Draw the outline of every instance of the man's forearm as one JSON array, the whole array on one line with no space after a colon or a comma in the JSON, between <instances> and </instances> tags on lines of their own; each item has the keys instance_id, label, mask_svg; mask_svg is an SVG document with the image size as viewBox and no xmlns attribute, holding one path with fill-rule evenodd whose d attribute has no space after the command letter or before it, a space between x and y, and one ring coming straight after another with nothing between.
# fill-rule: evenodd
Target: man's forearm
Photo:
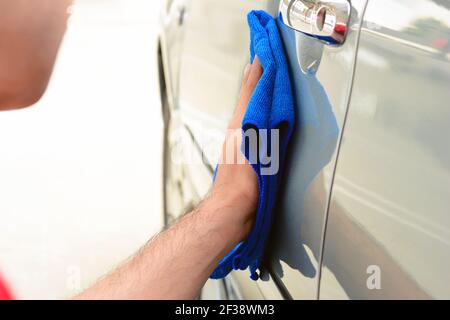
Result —
<instances>
[{"instance_id":1,"label":"man's forearm","mask_svg":"<svg viewBox=\"0 0 450 320\"><path fill-rule=\"evenodd\" d=\"M216 266L229 250L245 237L251 226L249 222L241 221L235 214L234 204L243 201L238 194L234 197L229 194L225 196L212 194L198 208L184 216L181 220L160 234L143 247L138 254L115 271L100 281L94 286L78 296L79 299L195 299L199 294L201 289Z\"/></svg>"},{"instance_id":2,"label":"man's forearm","mask_svg":"<svg viewBox=\"0 0 450 320\"><path fill-rule=\"evenodd\" d=\"M231 151L236 162L228 163L219 163L211 193L196 209L186 215L143 247L137 255L76 298L81 299L195 299L208 278L220 261L231 249L248 235L254 222L258 199L258 183L256 174L241 152L241 141L233 135L226 136L222 157ZM239 130L251 95L262 74L262 68L256 57L254 63L246 67L237 107L228 128ZM239 139L243 136L238 134Z\"/></svg>"}]
</instances>

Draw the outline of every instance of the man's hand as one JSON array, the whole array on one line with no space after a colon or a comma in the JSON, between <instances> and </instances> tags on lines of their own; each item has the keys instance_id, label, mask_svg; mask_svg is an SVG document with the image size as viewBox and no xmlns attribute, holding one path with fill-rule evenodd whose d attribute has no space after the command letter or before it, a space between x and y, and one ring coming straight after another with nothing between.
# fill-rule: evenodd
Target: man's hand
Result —
<instances>
[{"instance_id":1,"label":"man's hand","mask_svg":"<svg viewBox=\"0 0 450 320\"><path fill-rule=\"evenodd\" d=\"M211 194L212 199L223 199L223 202L234 208L234 212L231 218L235 224L242 225L242 234L239 238L240 241L244 239L250 231L254 221L258 198L258 183L256 174L241 152L242 131L241 131L242 121L250 99L263 71L257 57L252 64L247 65L244 72L243 81L236 109L228 127L228 133L223 148L222 155ZM232 158L226 156L231 154L234 155Z\"/></svg>"},{"instance_id":2,"label":"man's hand","mask_svg":"<svg viewBox=\"0 0 450 320\"><path fill-rule=\"evenodd\" d=\"M228 135L222 152L235 151L235 163L220 164L213 187L209 196L195 209L143 247L137 255L106 277L77 297L77 299L195 299L200 293L201 289L219 262L233 247L247 236L254 221L258 197L257 176L240 151L240 139L230 142ZM256 59L253 64L246 69L237 107L229 126L232 129L240 129L242 120L252 93L262 74L262 68Z\"/></svg>"}]
</instances>

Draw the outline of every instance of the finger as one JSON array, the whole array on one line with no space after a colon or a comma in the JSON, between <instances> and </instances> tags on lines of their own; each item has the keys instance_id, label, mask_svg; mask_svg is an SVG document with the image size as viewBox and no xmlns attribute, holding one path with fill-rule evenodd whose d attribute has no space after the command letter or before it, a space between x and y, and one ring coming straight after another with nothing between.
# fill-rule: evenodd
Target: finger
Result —
<instances>
[{"instance_id":1,"label":"finger","mask_svg":"<svg viewBox=\"0 0 450 320\"><path fill-rule=\"evenodd\" d=\"M250 69L247 81L243 84L235 114L236 118L237 117L236 121L241 122L247 108L250 99L258 82L261 77L263 71L258 59L256 57Z\"/></svg>"},{"instance_id":2,"label":"finger","mask_svg":"<svg viewBox=\"0 0 450 320\"><path fill-rule=\"evenodd\" d=\"M258 82L262 75L263 71L262 67L259 61L258 57L255 57L250 72L249 77L245 84L248 88L247 93L250 93L250 97L253 92Z\"/></svg>"},{"instance_id":3,"label":"finger","mask_svg":"<svg viewBox=\"0 0 450 320\"><path fill-rule=\"evenodd\" d=\"M244 71L243 81L242 82L242 86L246 83L249 77L251 69L251 64L247 64Z\"/></svg>"},{"instance_id":4,"label":"finger","mask_svg":"<svg viewBox=\"0 0 450 320\"><path fill-rule=\"evenodd\" d=\"M240 90L239 94L239 98L241 96L246 83L247 82L251 71L251 67L252 67L250 63L248 63L245 68L244 73Z\"/></svg>"}]
</instances>

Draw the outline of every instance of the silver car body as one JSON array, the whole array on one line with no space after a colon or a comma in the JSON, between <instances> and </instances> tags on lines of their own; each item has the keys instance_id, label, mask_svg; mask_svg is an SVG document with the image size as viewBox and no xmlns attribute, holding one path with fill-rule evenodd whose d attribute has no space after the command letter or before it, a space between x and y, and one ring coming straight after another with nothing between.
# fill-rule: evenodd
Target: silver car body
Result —
<instances>
[{"instance_id":1,"label":"silver car body","mask_svg":"<svg viewBox=\"0 0 450 320\"><path fill-rule=\"evenodd\" d=\"M450 3L445 0L353 0L347 38L342 46L329 46L279 23L279 28L285 47L295 94L297 124L290 147L277 207L261 280L253 282L246 271L234 272L224 281L208 281L204 291L204 298L280 299L359 299L450 298L450 136ZM170 222L200 201L211 185L216 152L205 152L205 147L220 146L236 101L244 67L249 58L248 48L249 36L245 15L252 9L263 9L277 16L279 0L169 0L161 18L160 55L161 88L166 126L165 179L166 221ZM178 163L171 160L181 146L189 151L189 160Z\"/></svg>"}]
</instances>

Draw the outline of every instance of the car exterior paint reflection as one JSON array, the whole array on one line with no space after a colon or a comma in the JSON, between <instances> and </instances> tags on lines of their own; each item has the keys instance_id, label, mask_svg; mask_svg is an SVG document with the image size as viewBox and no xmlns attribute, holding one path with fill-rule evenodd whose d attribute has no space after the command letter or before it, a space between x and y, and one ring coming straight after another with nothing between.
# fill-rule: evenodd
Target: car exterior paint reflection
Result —
<instances>
[{"instance_id":1,"label":"car exterior paint reflection","mask_svg":"<svg viewBox=\"0 0 450 320\"><path fill-rule=\"evenodd\" d=\"M361 34L353 92L334 181L325 242L323 271L320 299L349 298L353 299L450 298L450 223L449 206L450 184L450 147L448 136L450 125L449 92L450 74L450 3L446 1L410 1L387 0L369 2ZM367 284L369 266L379 266L380 288L370 288Z\"/></svg>"}]
</instances>

